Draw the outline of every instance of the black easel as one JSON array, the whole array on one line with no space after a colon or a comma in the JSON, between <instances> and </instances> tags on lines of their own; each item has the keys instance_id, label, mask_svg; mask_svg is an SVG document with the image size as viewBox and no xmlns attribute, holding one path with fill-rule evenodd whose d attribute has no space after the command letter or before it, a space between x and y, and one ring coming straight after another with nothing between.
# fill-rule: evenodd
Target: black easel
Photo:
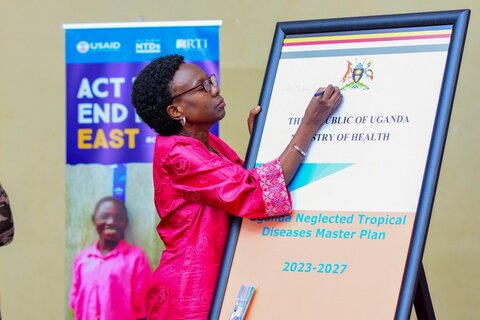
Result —
<instances>
[{"instance_id":1,"label":"black easel","mask_svg":"<svg viewBox=\"0 0 480 320\"><path fill-rule=\"evenodd\" d=\"M415 289L414 304L415 310L418 320L434 320L436 319L431 298L429 291L427 282L424 268L422 263L420 263L418 270L416 291Z\"/></svg>"}]
</instances>

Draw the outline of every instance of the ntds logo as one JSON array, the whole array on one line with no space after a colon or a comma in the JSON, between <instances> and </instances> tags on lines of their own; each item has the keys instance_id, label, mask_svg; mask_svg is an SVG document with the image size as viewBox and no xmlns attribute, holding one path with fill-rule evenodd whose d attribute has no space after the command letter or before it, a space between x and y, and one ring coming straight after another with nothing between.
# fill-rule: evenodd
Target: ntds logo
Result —
<instances>
[{"instance_id":1,"label":"ntds logo","mask_svg":"<svg viewBox=\"0 0 480 320\"><path fill-rule=\"evenodd\" d=\"M140 54L151 53L160 53L161 51L161 47L160 40L156 39L151 39L147 40L137 40L136 44L135 45L135 52Z\"/></svg>"},{"instance_id":2,"label":"ntds logo","mask_svg":"<svg viewBox=\"0 0 480 320\"><path fill-rule=\"evenodd\" d=\"M189 39L177 39L176 42L176 48L178 49L191 50L191 49L196 50L203 50L208 48L208 44L207 39L203 38L191 38Z\"/></svg>"},{"instance_id":3,"label":"ntds logo","mask_svg":"<svg viewBox=\"0 0 480 320\"><path fill-rule=\"evenodd\" d=\"M121 47L121 43L117 41L107 42L93 42L81 41L77 43L76 48L78 52L84 54L88 52L110 52L119 51Z\"/></svg>"}]
</instances>

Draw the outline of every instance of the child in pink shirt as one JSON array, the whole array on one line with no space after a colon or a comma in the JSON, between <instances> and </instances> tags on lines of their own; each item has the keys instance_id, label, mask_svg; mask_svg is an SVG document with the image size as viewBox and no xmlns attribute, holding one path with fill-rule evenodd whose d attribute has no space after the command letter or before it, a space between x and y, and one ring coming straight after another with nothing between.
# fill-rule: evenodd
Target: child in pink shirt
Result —
<instances>
[{"instance_id":1,"label":"child in pink shirt","mask_svg":"<svg viewBox=\"0 0 480 320\"><path fill-rule=\"evenodd\" d=\"M146 319L145 308L145 286L151 274L151 268L143 250L136 246L128 244L124 239L124 233L128 223L127 211L123 202L113 197L104 197L97 202L92 219L100 239L93 245L80 252L75 258L73 268L73 277L70 295L70 305L74 312L75 320L125 320Z\"/></svg>"}]
</instances>

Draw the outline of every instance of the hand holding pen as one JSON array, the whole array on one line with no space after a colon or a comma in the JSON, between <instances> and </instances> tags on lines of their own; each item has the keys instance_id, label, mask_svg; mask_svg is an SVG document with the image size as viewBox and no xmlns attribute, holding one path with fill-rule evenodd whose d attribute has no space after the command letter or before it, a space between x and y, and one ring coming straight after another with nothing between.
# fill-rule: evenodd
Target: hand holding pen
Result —
<instances>
[{"instance_id":1,"label":"hand holding pen","mask_svg":"<svg viewBox=\"0 0 480 320\"><path fill-rule=\"evenodd\" d=\"M335 86L329 85L326 87L321 87L316 91L306 109L304 117L302 121L305 121L307 125L317 126L315 131L319 129L322 124L327 120L329 116L333 114L341 103L343 99L343 95L340 93L340 89Z\"/></svg>"}]
</instances>

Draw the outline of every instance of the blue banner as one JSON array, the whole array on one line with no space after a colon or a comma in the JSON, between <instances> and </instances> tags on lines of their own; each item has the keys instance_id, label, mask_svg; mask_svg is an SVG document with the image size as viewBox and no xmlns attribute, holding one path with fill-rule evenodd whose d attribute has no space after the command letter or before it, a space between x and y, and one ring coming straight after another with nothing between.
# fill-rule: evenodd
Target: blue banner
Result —
<instances>
[{"instance_id":1,"label":"blue banner","mask_svg":"<svg viewBox=\"0 0 480 320\"><path fill-rule=\"evenodd\" d=\"M80 253L100 239L100 234L92 223L92 213L105 196L113 196L126 204L129 222L125 232L125 241L144 250L153 270L157 265L165 245L154 234L154 227L159 221L153 201L152 166L154 147L157 134L137 116L130 100L132 83L142 68L155 58L171 54L183 55L186 61L200 66L208 74L216 74L219 79L219 33L220 21L192 21L188 22L79 24L75 25L65 25L66 99L66 270L68 289L65 295L66 319L73 320L75 308L70 308L71 298L69 292L74 286L74 260ZM129 304L128 299L120 299L117 304ZM211 130L218 135L218 125ZM102 300L102 308L109 304Z\"/></svg>"},{"instance_id":2,"label":"blue banner","mask_svg":"<svg viewBox=\"0 0 480 320\"><path fill-rule=\"evenodd\" d=\"M152 161L156 133L145 125L136 114L130 102L131 85L136 75L147 63L158 57L170 54L182 54L188 62L197 64L209 74L216 74L219 79L219 21L200 22L110 24L82 25L66 25L66 78L67 164L91 164L148 163ZM218 124L214 129L214 133L218 135Z\"/></svg>"}]
</instances>

